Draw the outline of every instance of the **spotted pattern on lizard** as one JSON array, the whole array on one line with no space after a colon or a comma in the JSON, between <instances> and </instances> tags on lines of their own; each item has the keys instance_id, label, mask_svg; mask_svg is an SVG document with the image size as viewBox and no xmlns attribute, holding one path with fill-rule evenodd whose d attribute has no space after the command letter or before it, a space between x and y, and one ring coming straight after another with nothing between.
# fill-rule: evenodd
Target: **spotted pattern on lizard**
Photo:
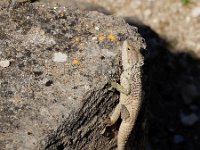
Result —
<instances>
[{"instance_id":1,"label":"spotted pattern on lizard","mask_svg":"<svg viewBox=\"0 0 200 150\"><path fill-rule=\"evenodd\" d=\"M141 73L141 67L143 64L143 57L138 48L135 48L130 40L125 40L123 43L121 52L122 54L122 61L123 71L120 77L120 84L119 84L115 82L111 82L112 87L119 91L120 92L120 96L119 103L116 107L112 113L110 117L110 125L111 125L115 124L119 117L121 116L122 120L118 133L117 142L117 149L120 150L125 150L125 147L130 134L132 131L139 112L142 99L142 94Z\"/></svg>"}]
</instances>

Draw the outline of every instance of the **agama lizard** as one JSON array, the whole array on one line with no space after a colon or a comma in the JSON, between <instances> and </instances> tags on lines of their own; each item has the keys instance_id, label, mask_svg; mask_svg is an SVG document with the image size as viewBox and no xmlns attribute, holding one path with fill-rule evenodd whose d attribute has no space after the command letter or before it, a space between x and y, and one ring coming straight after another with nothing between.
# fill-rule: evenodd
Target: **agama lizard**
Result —
<instances>
[{"instance_id":1,"label":"agama lizard","mask_svg":"<svg viewBox=\"0 0 200 150\"><path fill-rule=\"evenodd\" d=\"M123 42L122 51L122 61L123 71L120 77L120 84L119 84L115 82L111 82L112 87L119 91L120 92L120 96L119 103L114 110L109 120L110 124L111 125L116 124L115 123L121 115L122 121L118 132L117 143L117 149L120 150L125 150L125 147L130 134L133 128L140 108L141 100L142 95L141 94L142 87L141 82L141 67L144 63L142 54L140 53L139 49L136 48L135 49L130 40L126 40Z\"/></svg>"}]
</instances>

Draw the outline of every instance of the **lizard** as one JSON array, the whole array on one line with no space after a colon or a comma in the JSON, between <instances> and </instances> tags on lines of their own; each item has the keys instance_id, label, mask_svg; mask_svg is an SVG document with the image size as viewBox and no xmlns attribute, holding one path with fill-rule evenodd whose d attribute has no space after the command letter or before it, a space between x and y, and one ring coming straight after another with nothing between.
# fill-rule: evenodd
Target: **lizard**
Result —
<instances>
[{"instance_id":1,"label":"lizard","mask_svg":"<svg viewBox=\"0 0 200 150\"><path fill-rule=\"evenodd\" d=\"M135 48L130 40L125 40L122 45L121 55L123 71L120 77L120 84L116 83L118 82L111 81L111 86L121 93L120 94L119 102L108 119L109 119L109 124L112 125L116 123L121 115L122 121L120 125L117 137L117 149L120 150L125 150L125 147L130 134L133 129L135 122L136 121L142 100L142 94L141 73L141 67L144 63L144 61L143 57L138 48Z\"/></svg>"}]
</instances>

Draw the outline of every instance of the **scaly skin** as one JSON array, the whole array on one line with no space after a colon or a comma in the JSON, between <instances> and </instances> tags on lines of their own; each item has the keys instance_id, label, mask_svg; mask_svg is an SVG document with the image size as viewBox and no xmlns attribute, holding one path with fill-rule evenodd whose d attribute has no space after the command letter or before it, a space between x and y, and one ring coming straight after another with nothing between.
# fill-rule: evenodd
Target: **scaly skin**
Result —
<instances>
[{"instance_id":1,"label":"scaly skin","mask_svg":"<svg viewBox=\"0 0 200 150\"><path fill-rule=\"evenodd\" d=\"M122 51L122 59L123 71L120 78L120 84L113 82L111 83L112 87L113 87L120 92L120 98L119 103L114 110L110 118L111 125L115 124L115 123L121 115L122 121L119 130L117 140L117 149L120 150L125 150L125 148L127 141L136 121L141 102L141 87L142 89L141 80L141 67L143 64L143 57L141 53L140 53L138 49L131 45L131 41L127 40L123 42Z\"/></svg>"}]
</instances>

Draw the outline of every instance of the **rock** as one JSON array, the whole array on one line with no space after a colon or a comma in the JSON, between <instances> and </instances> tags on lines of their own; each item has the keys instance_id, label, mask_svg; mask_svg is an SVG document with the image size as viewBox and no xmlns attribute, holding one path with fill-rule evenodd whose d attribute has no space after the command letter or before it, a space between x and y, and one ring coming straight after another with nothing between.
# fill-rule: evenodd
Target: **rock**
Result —
<instances>
[{"instance_id":1,"label":"rock","mask_svg":"<svg viewBox=\"0 0 200 150\"><path fill-rule=\"evenodd\" d=\"M144 45L142 39L135 28L128 26L123 19L111 16L106 16L100 13L81 11L71 6L65 7L61 7L57 6L55 9L47 6L34 5L29 3L15 3L15 6L8 12L7 3L1 2L0 17L1 26L0 33L1 52L0 57L3 60L13 60L10 66L0 70L0 146L2 150L25 149L29 150L42 149L108 149L114 145L109 138L100 134L103 126L102 118L110 113L115 106L118 100L118 94L110 90L109 80L113 79L118 80L121 72L120 65L120 57L121 42L127 38L131 38L136 48L141 49ZM97 40L92 40L95 36Z\"/></svg>"},{"instance_id":2,"label":"rock","mask_svg":"<svg viewBox=\"0 0 200 150\"><path fill-rule=\"evenodd\" d=\"M10 65L10 61L8 60L4 60L0 61L0 66L4 68L8 67Z\"/></svg>"},{"instance_id":3,"label":"rock","mask_svg":"<svg viewBox=\"0 0 200 150\"><path fill-rule=\"evenodd\" d=\"M188 126L193 126L199 119L199 117L194 113L187 115L183 113L181 113L180 116L181 121L183 125Z\"/></svg>"},{"instance_id":4,"label":"rock","mask_svg":"<svg viewBox=\"0 0 200 150\"><path fill-rule=\"evenodd\" d=\"M199 17L200 15L200 7L196 7L194 8L193 8L191 13L192 17Z\"/></svg>"},{"instance_id":5,"label":"rock","mask_svg":"<svg viewBox=\"0 0 200 150\"><path fill-rule=\"evenodd\" d=\"M54 53L53 61L56 62L66 62L67 60L67 55L60 52L56 53Z\"/></svg>"}]
</instances>

